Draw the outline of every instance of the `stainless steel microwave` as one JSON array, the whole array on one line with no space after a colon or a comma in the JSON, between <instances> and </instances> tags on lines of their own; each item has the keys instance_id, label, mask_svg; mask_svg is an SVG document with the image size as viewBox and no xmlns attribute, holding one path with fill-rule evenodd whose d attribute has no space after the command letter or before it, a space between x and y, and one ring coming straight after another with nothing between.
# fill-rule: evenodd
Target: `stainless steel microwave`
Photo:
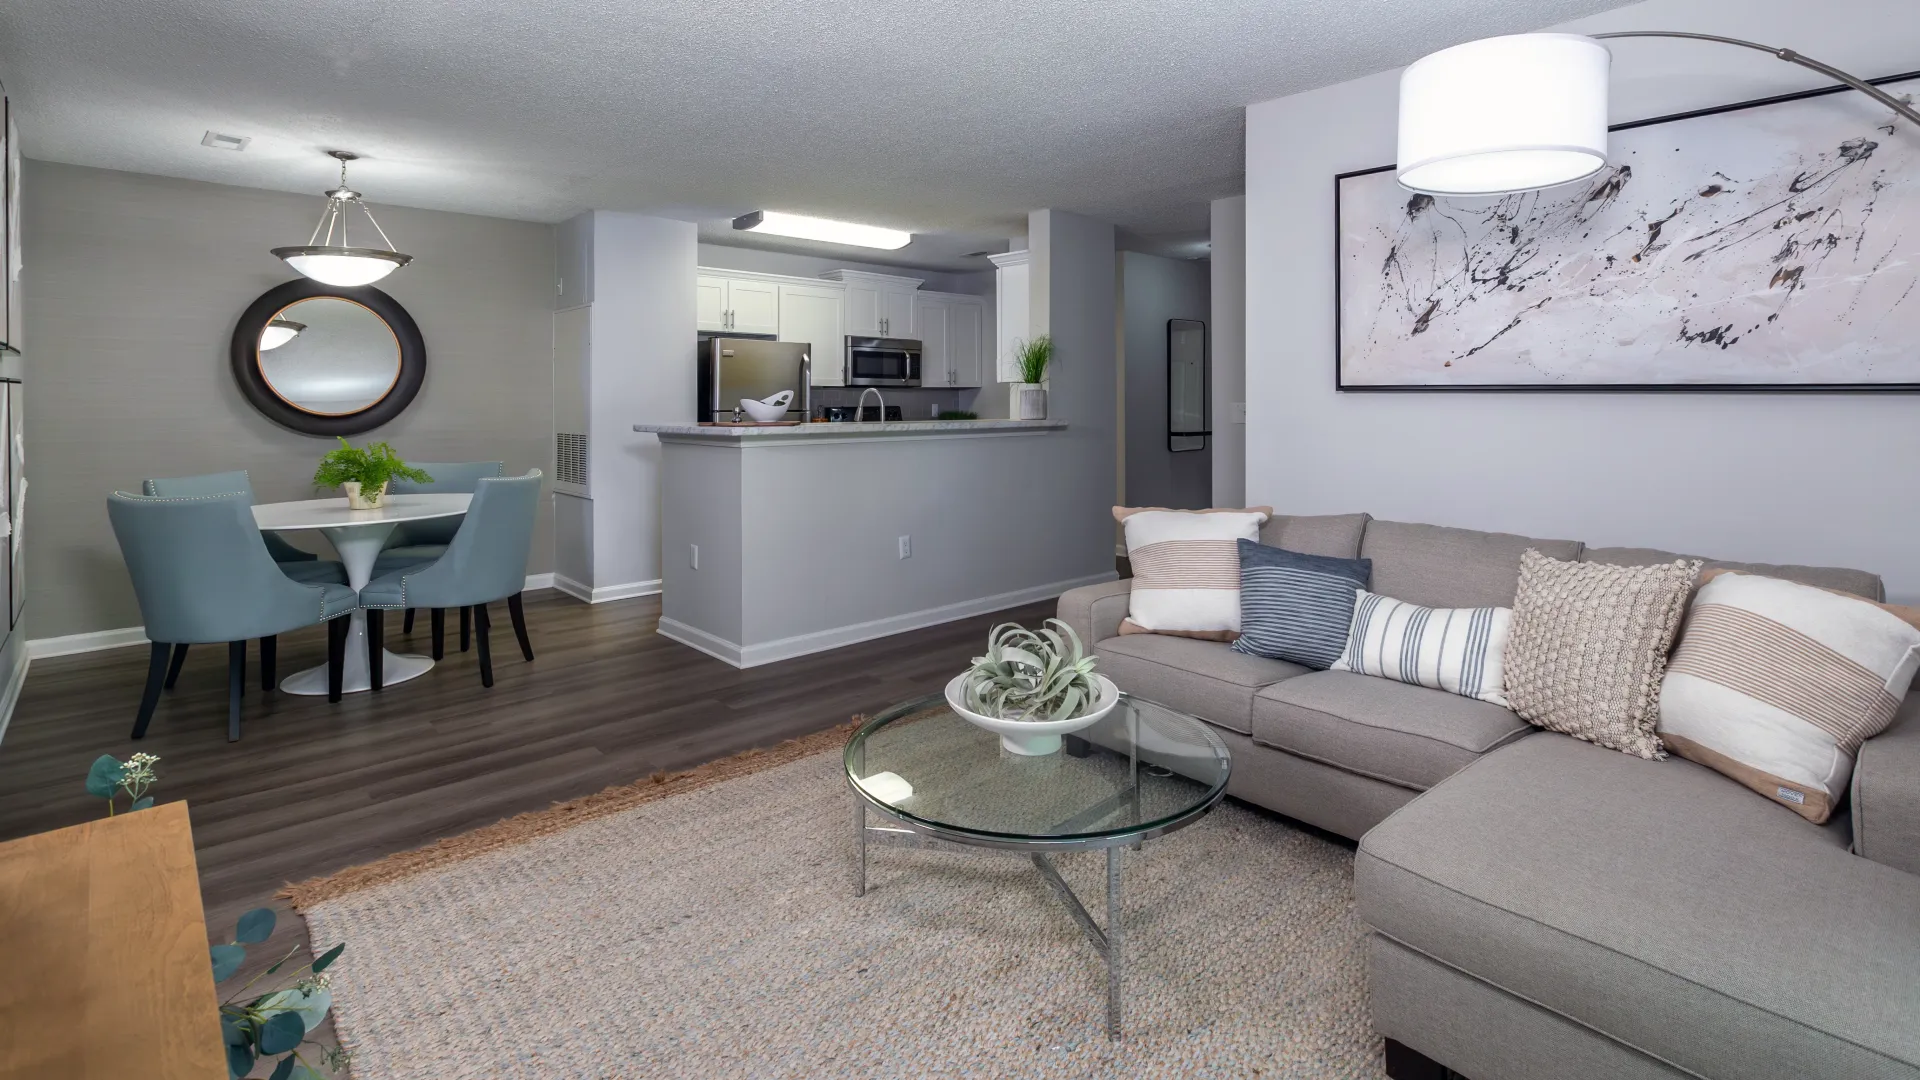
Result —
<instances>
[{"instance_id":1,"label":"stainless steel microwave","mask_svg":"<svg viewBox=\"0 0 1920 1080\"><path fill-rule=\"evenodd\" d=\"M856 336L847 336L846 341L844 375L844 385L860 387L919 387L921 383L922 344L919 340Z\"/></svg>"}]
</instances>

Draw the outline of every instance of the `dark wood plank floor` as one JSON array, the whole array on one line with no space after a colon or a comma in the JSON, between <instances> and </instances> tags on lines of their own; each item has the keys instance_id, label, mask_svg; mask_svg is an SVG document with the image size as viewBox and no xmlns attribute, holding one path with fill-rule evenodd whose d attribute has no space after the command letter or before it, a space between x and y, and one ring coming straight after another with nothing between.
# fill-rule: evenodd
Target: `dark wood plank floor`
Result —
<instances>
[{"instance_id":1,"label":"dark wood plank floor","mask_svg":"<svg viewBox=\"0 0 1920 1080\"><path fill-rule=\"evenodd\" d=\"M475 653L458 653L456 619L448 617L448 658L420 679L332 704L321 698L259 692L258 649L251 649L242 741L226 743L225 648L193 648L175 690L165 695L144 741L128 737L148 662L146 647L35 661L0 752L0 840L73 824L104 813L104 804L84 793L83 777L96 755L159 754L157 798L189 801L211 939L226 942L239 912L270 903L284 914L269 948L305 947L304 924L270 897L284 883L334 871L606 787L821 730L912 696L934 693L980 650L990 625L1009 618L1032 624L1054 613L1050 601L743 671L656 635L658 597L591 606L545 591L529 595L526 610L537 660L526 664L515 647L504 609L494 613L495 687L480 686ZM283 636L279 649L280 675L325 661L325 636L317 629ZM397 651L427 651L428 621L422 612L410 640L390 615L387 644Z\"/></svg>"}]
</instances>

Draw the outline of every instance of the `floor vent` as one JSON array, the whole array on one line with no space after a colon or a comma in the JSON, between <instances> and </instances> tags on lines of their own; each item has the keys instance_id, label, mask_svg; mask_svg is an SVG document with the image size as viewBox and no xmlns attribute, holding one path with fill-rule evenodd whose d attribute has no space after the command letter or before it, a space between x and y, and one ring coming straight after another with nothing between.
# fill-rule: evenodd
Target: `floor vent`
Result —
<instances>
[{"instance_id":1,"label":"floor vent","mask_svg":"<svg viewBox=\"0 0 1920 1080\"><path fill-rule=\"evenodd\" d=\"M584 434L557 433L556 440L555 478L557 482L586 488L588 476L588 439Z\"/></svg>"}]
</instances>

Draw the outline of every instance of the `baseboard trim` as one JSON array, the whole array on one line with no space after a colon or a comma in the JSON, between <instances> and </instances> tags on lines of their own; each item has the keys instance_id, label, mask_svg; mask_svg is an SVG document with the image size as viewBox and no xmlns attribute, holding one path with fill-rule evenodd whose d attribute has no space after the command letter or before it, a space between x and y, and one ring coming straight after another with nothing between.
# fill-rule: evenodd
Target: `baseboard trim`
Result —
<instances>
[{"instance_id":1,"label":"baseboard trim","mask_svg":"<svg viewBox=\"0 0 1920 1080\"><path fill-rule=\"evenodd\" d=\"M149 641L143 626L132 626L56 637L31 639L27 643L28 658L38 659L107 650L145 644Z\"/></svg>"},{"instance_id":2,"label":"baseboard trim","mask_svg":"<svg viewBox=\"0 0 1920 1080\"><path fill-rule=\"evenodd\" d=\"M48 638L30 639L27 643L28 658L46 658L94 652L149 643L143 625L106 630ZM527 575L523 588L528 591L559 587L554 573Z\"/></svg>"},{"instance_id":3,"label":"baseboard trim","mask_svg":"<svg viewBox=\"0 0 1920 1080\"><path fill-rule=\"evenodd\" d=\"M656 579L595 588L557 573L552 576L552 587L565 594L591 604L658 594L662 591L662 580Z\"/></svg>"},{"instance_id":4,"label":"baseboard trim","mask_svg":"<svg viewBox=\"0 0 1920 1080\"><path fill-rule=\"evenodd\" d=\"M1042 585L860 623L797 635L764 643L744 646L664 616L659 621L657 633L739 668L755 667L824 651L1054 597L1074 588L1116 580L1117 572L1109 572Z\"/></svg>"},{"instance_id":5,"label":"baseboard trim","mask_svg":"<svg viewBox=\"0 0 1920 1080\"><path fill-rule=\"evenodd\" d=\"M31 662L31 656L23 649L18 651L21 658L16 668L9 676L4 687L0 689L0 741L3 741L20 698Z\"/></svg>"}]
</instances>

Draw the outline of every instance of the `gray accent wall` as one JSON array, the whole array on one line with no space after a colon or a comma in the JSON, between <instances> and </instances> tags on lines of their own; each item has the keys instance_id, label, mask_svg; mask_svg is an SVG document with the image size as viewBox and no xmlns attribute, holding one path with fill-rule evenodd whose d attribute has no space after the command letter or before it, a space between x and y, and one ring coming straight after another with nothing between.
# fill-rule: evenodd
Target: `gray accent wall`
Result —
<instances>
[{"instance_id":1,"label":"gray accent wall","mask_svg":"<svg viewBox=\"0 0 1920 1080\"><path fill-rule=\"evenodd\" d=\"M1249 106L1246 133L1247 500L1297 515L1365 511L1378 517L1582 540L1591 545L1649 546L1734 560L1849 566L1882 574L1895 602L1920 601L1920 502L1911 497L1911 471L1920 459L1920 398L1907 394L1501 394L1335 393L1334 175L1391 163L1396 150L1397 71ZM1791 48L1868 77L1913 70L1920 55L1920 23L1911 0L1834 0L1813 6L1792 0L1654 0L1560 27L1581 32L1630 29L1713 30ZM1747 50L1675 41L1613 41L1615 122L1707 107L1823 85L1814 74ZM1920 139L1910 125L1892 138Z\"/></svg>"},{"instance_id":2,"label":"gray accent wall","mask_svg":"<svg viewBox=\"0 0 1920 1080\"><path fill-rule=\"evenodd\" d=\"M1210 360L1212 501L1215 506L1237 507L1246 505L1246 424L1234 407L1246 401L1246 333L1245 240L1246 200L1243 195L1215 200L1211 206L1210 308L1209 342Z\"/></svg>"},{"instance_id":3,"label":"gray accent wall","mask_svg":"<svg viewBox=\"0 0 1920 1080\"><path fill-rule=\"evenodd\" d=\"M1168 446L1168 319L1189 319L1209 323L1209 343L1211 334L1207 262L1126 252L1121 266L1125 387L1124 503L1135 506L1161 506L1180 509L1202 509L1211 505L1212 447L1174 453Z\"/></svg>"},{"instance_id":4,"label":"gray accent wall","mask_svg":"<svg viewBox=\"0 0 1920 1080\"><path fill-rule=\"evenodd\" d=\"M320 497L309 482L317 460L333 442L281 429L242 399L230 371L227 346L240 313L265 290L296 277L269 249L305 241L321 211L326 174L316 169L314 195L297 195L36 161L26 163L23 216L27 318L33 325L26 432L32 481L26 524L34 637L45 638L136 626L142 621L104 507L111 490L138 490L142 478L245 469L263 502ZM403 456L418 460L504 460L510 472L551 471L551 320L555 275L552 225L379 205L373 208L396 245L416 260L378 285L409 310L426 339L429 371L419 396L398 419L353 441L389 440ZM528 573L552 570L550 509L544 499Z\"/></svg>"}]
</instances>

